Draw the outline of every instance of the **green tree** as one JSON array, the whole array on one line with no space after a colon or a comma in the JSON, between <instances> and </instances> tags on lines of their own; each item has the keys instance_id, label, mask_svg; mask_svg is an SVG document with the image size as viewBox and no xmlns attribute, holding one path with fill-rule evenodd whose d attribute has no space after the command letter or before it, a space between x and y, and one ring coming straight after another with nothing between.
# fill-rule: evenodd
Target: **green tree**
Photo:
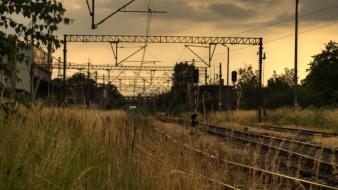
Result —
<instances>
[{"instance_id":1,"label":"green tree","mask_svg":"<svg viewBox=\"0 0 338 190\"><path fill-rule=\"evenodd\" d=\"M193 81L193 72L195 68L195 66L191 64L189 64L185 62L182 62L175 65L173 77L173 90L181 90L187 88L187 85L192 83Z\"/></svg>"},{"instance_id":2,"label":"green tree","mask_svg":"<svg viewBox=\"0 0 338 190\"><path fill-rule=\"evenodd\" d=\"M303 92L304 99L301 103L306 106L311 105L319 106L332 105L337 105L338 103L338 50L337 43L330 41L326 46L324 50L319 54L313 56L313 60L310 64L310 68L308 70L308 74L306 78L302 81L304 89Z\"/></svg>"},{"instance_id":3,"label":"green tree","mask_svg":"<svg viewBox=\"0 0 338 190\"><path fill-rule=\"evenodd\" d=\"M85 98L94 99L96 90L95 91L96 83L93 79L88 79L86 75L82 73L74 73L71 78L67 79L67 83L70 88L68 88L69 92L67 94L77 93L76 97L77 96L81 98ZM88 93L89 91L89 95Z\"/></svg>"},{"instance_id":4,"label":"green tree","mask_svg":"<svg viewBox=\"0 0 338 190\"><path fill-rule=\"evenodd\" d=\"M40 45L46 45L51 52L55 48L59 48L62 42L53 33L58 30L58 26L62 23L69 24L70 19L63 17L65 10L63 7L62 3L58 2L55 0L0 0L0 72L5 76L6 80L10 79L11 88L8 95L13 99L5 102L0 102L0 107L8 107L5 109L6 114L13 112L7 110L11 109L15 110L16 103L27 104L20 100L23 98L16 98L19 94L14 93L17 79L17 74L16 63L26 62L27 64L28 61L22 51L31 47L31 46L40 47ZM3 64L5 58L7 63Z\"/></svg>"},{"instance_id":5,"label":"green tree","mask_svg":"<svg viewBox=\"0 0 338 190\"><path fill-rule=\"evenodd\" d=\"M24 54L19 52L32 46L39 47L41 45L49 46L52 51L53 47L59 48L61 44L61 40L53 34L58 28L61 23L69 24L70 19L63 17L65 10L63 7L62 3L58 2L55 0L2 0L0 4L0 29L1 27L0 36L0 64L5 56L8 60L8 64L2 64L0 69L6 77L11 77L11 81L14 82L16 71L15 63L25 60Z\"/></svg>"},{"instance_id":6,"label":"green tree","mask_svg":"<svg viewBox=\"0 0 338 190\"><path fill-rule=\"evenodd\" d=\"M195 67L194 65L186 63L187 62L176 63L174 70L173 79L173 85L168 95L162 95L165 96L161 98L163 98L168 100L168 101L161 99L163 101L168 102L168 107L170 110L175 112L180 111L186 111L188 108L187 102L188 98L188 86L192 86L193 80L193 74Z\"/></svg>"},{"instance_id":7,"label":"green tree","mask_svg":"<svg viewBox=\"0 0 338 190\"><path fill-rule=\"evenodd\" d=\"M108 101L105 108L107 109L122 108L126 103L124 97L120 92L116 86L111 84L109 84L107 88L108 92L108 97L109 95ZM102 92L101 94L96 96L98 103L101 98L102 100Z\"/></svg>"},{"instance_id":8,"label":"green tree","mask_svg":"<svg viewBox=\"0 0 338 190\"><path fill-rule=\"evenodd\" d=\"M238 108L247 109L254 109L258 107L259 103L259 101L257 101L259 97L259 81L257 76L254 72L252 66L246 66L248 67L240 68L239 71L239 75L240 77L238 81L237 90L237 106Z\"/></svg>"},{"instance_id":9,"label":"green tree","mask_svg":"<svg viewBox=\"0 0 338 190\"><path fill-rule=\"evenodd\" d=\"M276 108L284 106L292 105L293 101L293 78L294 70L292 69L285 68L283 74L278 75L274 73L273 77L268 80L268 84L266 88L265 89L265 106L269 108Z\"/></svg>"},{"instance_id":10,"label":"green tree","mask_svg":"<svg viewBox=\"0 0 338 190\"><path fill-rule=\"evenodd\" d=\"M119 92L117 87L115 85L109 84L104 87L98 87L96 83L93 79L88 79L88 78L85 74L81 73L75 73L71 78L67 79L68 89L68 94L74 95L78 98L89 98L90 102L92 103L101 104L99 103L104 104L103 106L105 109L120 108L124 105L125 105L125 101L123 95ZM107 97L103 98L105 93ZM75 104L79 102L74 102ZM101 101L105 100L105 102Z\"/></svg>"}]
</instances>

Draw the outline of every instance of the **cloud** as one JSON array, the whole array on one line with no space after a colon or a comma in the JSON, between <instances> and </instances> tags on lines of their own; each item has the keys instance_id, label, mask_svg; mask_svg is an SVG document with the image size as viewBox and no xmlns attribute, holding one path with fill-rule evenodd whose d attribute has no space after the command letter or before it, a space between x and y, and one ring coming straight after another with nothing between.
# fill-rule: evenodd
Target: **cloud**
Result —
<instances>
[{"instance_id":1,"label":"cloud","mask_svg":"<svg viewBox=\"0 0 338 190\"><path fill-rule=\"evenodd\" d=\"M222 30L244 30L248 28L254 28L266 25L273 25L270 29L275 28L290 27L294 16L294 5L293 1L277 0L207 0L153 0L152 9L167 11L167 14L153 14L152 33L180 33L189 29L189 27L195 27L199 25L208 27L213 26ZM145 33L146 14L118 13L103 24L99 28L96 32L109 33ZM75 20L76 24L74 28L74 32L92 32L90 29L90 19L85 1L81 0L66 0L65 4L68 10L68 15ZM96 0L96 21L103 19L118 8L131 0ZM338 4L336 0L301 0L301 15ZM338 20L338 6L337 9L333 9L309 16L301 18L301 22L306 23L317 24L321 22ZM128 7L127 10L146 10L147 6L144 0L137 0ZM276 22L290 19L290 21L282 24L274 25Z\"/></svg>"},{"instance_id":2,"label":"cloud","mask_svg":"<svg viewBox=\"0 0 338 190\"><path fill-rule=\"evenodd\" d=\"M307 0L306 3L301 3L301 15L302 13L304 14L312 12L319 10L326 9L321 12L320 13L305 17L302 20L310 22L327 21L337 21L338 19L338 4L337 0L327 0L323 1L313 0Z\"/></svg>"},{"instance_id":3,"label":"cloud","mask_svg":"<svg viewBox=\"0 0 338 190\"><path fill-rule=\"evenodd\" d=\"M226 3L220 4L222 3L214 3L216 4L211 4L209 7L210 11L211 11L219 16L224 18L225 19L239 19L237 20L246 19L255 16L256 12L256 11L252 9L244 8L237 6L233 4Z\"/></svg>"}]
</instances>

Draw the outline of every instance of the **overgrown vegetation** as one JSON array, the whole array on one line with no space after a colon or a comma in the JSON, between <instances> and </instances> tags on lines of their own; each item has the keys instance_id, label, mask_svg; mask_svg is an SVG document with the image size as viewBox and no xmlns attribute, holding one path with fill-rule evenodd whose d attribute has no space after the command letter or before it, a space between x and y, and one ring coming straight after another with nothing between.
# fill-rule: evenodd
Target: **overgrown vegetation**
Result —
<instances>
[{"instance_id":1,"label":"overgrown vegetation","mask_svg":"<svg viewBox=\"0 0 338 190\"><path fill-rule=\"evenodd\" d=\"M142 181L142 177L139 164L137 162L137 156L134 152L135 148L136 128L142 126L142 122L135 122L123 112L102 112L98 113L93 111L77 110L45 109L41 107L37 107L32 110L22 110L17 114L5 120L1 120L0 129L0 188L5 189L113 189L148 189L148 181Z\"/></svg>"},{"instance_id":2,"label":"overgrown vegetation","mask_svg":"<svg viewBox=\"0 0 338 190\"><path fill-rule=\"evenodd\" d=\"M66 91L66 96L69 100L67 103L71 105L79 105L84 104L88 102L89 104L98 105L95 107L106 109L117 109L122 108L125 104L125 100L123 96L119 91L116 86L112 84L108 84L99 86L94 79L90 78L83 73L75 73L68 79L66 81L67 86ZM63 91L62 93L61 89L54 94L56 99L62 102ZM56 84L60 84L57 86L62 86L63 82L58 79L52 80Z\"/></svg>"},{"instance_id":3,"label":"overgrown vegetation","mask_svg":"<svg viewBox=\"0 0 338 190\"><path fill-rule=\"evenodd\" d=\"M10 84L10 88L6 89L9 99L1 100L0 107L4 108L8 107L11 111L16 109L15 105L20 104L27 104L24 102L16 102L22 100L16 96L22 96L16 94L16 84L19 79L17 76L17 64L21 63L32 64L35 63L30 63L23 51L33 47L39 48L43 46L47 47L48 51L51 53L56 49L60 47L62 42L54 33L58 29L61 24L70 24L70 19L64 17L65 10L62 3L54 0L22 0L18 1L14 0L5 0L0 2L0 29L1 27L0 36L0 74L3 75ZM1 83L0 87L4 88ZM6 110L1 110L6 112Z\"/></svg>"},{"instance_id":4,"label":"overgrown vegetation","mask_svg":"<svg viewBox=\"0 0 338 190\"><path fill-rule=\"evenodd\" d=\"M190 131L175 125L169 125L154 121L149 121L118 111L101 111L73 109L48 109L41 107L35 107L31 110L22 109L17 114L6 119L2 119L0 125L0 188L5 189L169 189L224 189L220 183L221 182L238 187L246 186L255 189L263 186L269 189L277 189L291 185L281 180L277 180L268 184L254 172L249 172L207 159L200 155L185 149L183 144L205 150L218 157L255 166L259 163L257 159L251 159L249 146L246 150L236 148L212 137L203 135L193 136L189 135ZM153 129L154 126L178 140L179 145ZM263 156L269 159L270 164L270 157Z\"/></svg>"},{"instance_id":5,"label":"overgrown vegetation","mask_svg":"<svg viewBox=\"0 0 338 190\"><path fill-rule=\"evenodd\" d=\"M174 69L173 78L173 85L168 93L163 94L157 97L157 101L156 103L158 108L162 111L166 111L174 113L181 113L189 110L189 90L190 92L192 87L193 81L193 77L195 66L191 64L189 64L185 62L181 62L176 64ZM193 97L192 93L190 96Z\"/></svg>"},{"instance_id":6,"label":"overgrown vegetation","mask_svg":"<svg viewBox=\"0 0 338 190\"><path fill-rule=\"evenodd\" d=\"M338 113L338 109L320 109L316 108L300 109L287 108L287 107L267 111L265 121L263 122L270 124L276 124L294 128L292 127L313 130L318 130L323 131L338 132L338 118L337 120ZM239 123L246 124L253 123L257 122L257 111L243 110L236 110L238 111L226 112L219 112L209 113L206 118L203 118L201 113L200 122L207 122L215 124L219 124L227 122L234 123ZM180 117L186 120L190 120L190 114L186 113L187 114L181 114Z\"/></svg>"},{"instance_id":7,"label":"overgrown vegetation","mask_svg":"<svg viewBox=\"0 0 338 190\"><path fill-rule=\"evenodd\" d=\"M333 107L337 106L338 102L338 47L335 42L331 41L326 46L324 50L319 54L313 56L313 60L309 65L308 74L298 87L299 89L299 105L304 108L311 106L320 107L328 106ZM264 89L264 100L265 98L264 106L269 109L273 109L293 105L293 89L294 85L293 80L293 72L295 71L286 68L282 74L278 75L276 73L268 80L268 84ZM258 106L256 101L259 93L258 82L257 75L252 70L251 66L240 69L240 77L237 90L239 95L240 100L238 104L240 109L256 109Z\"/></svg>"}]
</instances>

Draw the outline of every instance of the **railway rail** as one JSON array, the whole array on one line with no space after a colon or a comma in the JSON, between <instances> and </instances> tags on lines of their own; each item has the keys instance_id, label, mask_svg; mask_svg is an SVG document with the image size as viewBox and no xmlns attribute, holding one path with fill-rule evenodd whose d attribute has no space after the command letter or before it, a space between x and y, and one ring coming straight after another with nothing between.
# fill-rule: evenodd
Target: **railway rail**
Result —
<instances>
[{"instance_id":1,"label":"railway rail","mask_svg":"<svg viewBox=\"0 0 338 190\"><path fill-rule=\"evenodd\" d=\"M276 137L249 132L231 129L223 128L211 125L199 125L201 130L208 133L225 139L239 142L256 146L258 145L266 152L273 150L279 157L281 166L288 170L292 169L305 177L319 179L330 185L338 186L338 174L337 157L338 150L309 143ZM183 121L176 121L179 124L186 125L190 123ZM166 122L173 122L169 120L161 118L160 120ZM287 163L288 159L292 161L292 163Z\"/></svg>"},{"instance_id":2,"label":"railway rail","mask_svg":"<svg viewBox=\"0 0 338 190\"><path fill-rule=\"evenodd\" d=\"M319 135L325 137L338 137L338 133L329 132L325 132L309 130L295 128L291 128L283 127L275 125L269 124L263 124L261 125L249 123L245 123L244 125L258 128L262 128L276 131L287 132L295 132L302 135L311 136Z\"/></svg>"},{"instance_id":3,"label":"railway rail","mask_svg":"<svg viewBox=\"0 0 338 190\"><path fill-rule=\"evenodd\" d=\"M273 179L277 177L282 179L288 181L292 182L295 186L299 187L300 183L304 189L308 189L317 190L317 189L324 190L338 190L338 188L327 185L309 181L307 180L302 179L293 177L279 173L266 170L260 168L254 167L239 163L224 159L216 157L216 156L199 149L193 147L185 144L180 144L180 142L167 134L164 132L160 130L155 127L153 127L155 131L156 131L174 143L175 143L184 147L185 149L205 157L215 161L217 162L221 162L230 166L235 167L241 168L242 170L254 172L256 174L262 174Z\"/></svg>"}]
</instances>

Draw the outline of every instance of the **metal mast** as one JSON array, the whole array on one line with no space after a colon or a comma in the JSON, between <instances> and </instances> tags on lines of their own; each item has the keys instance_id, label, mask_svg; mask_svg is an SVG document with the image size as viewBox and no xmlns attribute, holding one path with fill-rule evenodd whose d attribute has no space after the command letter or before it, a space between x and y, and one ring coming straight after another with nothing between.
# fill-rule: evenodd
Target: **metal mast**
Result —
<instances>
[{"instance_id":1,"label":"metal mast","mask_svg":"<svg viewBox=\"0 0 338 190\"><path fill-rule=\"evenodd\" d=\"M297 92L298 78L298 14L299 4L299 0L296 0L295 20L295 57L294 74L294 106L297 107L298 105L298 96Z\"/></svg>"}]
</instances>

